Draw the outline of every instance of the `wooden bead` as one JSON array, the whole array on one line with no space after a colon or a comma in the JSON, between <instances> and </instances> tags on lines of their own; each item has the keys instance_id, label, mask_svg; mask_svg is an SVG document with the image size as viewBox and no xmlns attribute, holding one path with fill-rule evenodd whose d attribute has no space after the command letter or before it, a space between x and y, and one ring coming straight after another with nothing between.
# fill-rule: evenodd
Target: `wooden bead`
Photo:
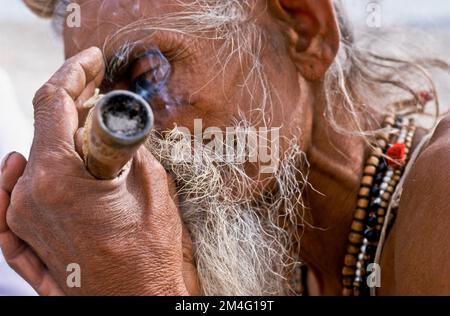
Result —
<instances>
[{"instance_id":1,"label":"wooden bead","mask_svg":"<svg viewBox=\"0 0 450 316\"><path fill-rule=\"evenodd\" d=\"M384 149L385 147L386 149L387 143L384 139L379 139L378 138L377 143L379 147Z\"/></svg>"},{"instance_id":2,"label":"wooden bead","mask_svg":"<svg viewBox=\"0 0 450 316\"><path fill-rule=\"evenodd\" d=\"M359 192L359 197L368 198L370 194L370 188L366 187L362 187Z\"/></svg>"},{"instance_id":3,"label":"wooden bead","mask_svg":"<svg viewBox=\"0 0 450 316\"><path fill-rule=\"evenodd\" d=\"M345 297L352 297L353 295L353 289L349 288L347 288L347 287L343 289L342 294Z\"/></svg>"},{"instance_id":4,"label":"wooden bead","mask_svg":"<svg viewBox=\"0 0 450 316\"><path fill-rule=\"evenodd\" d=\"M365 225L362 222L355 220L352 223L351 228L353 231L361 233L365 229Z\"/></svg>"},{"instance_id":5,"label":"wooden bead","mask_svg":"<svg viewBox=\"0 0 450 316\"><path fill-rule=\"evenodd\" d=\"M384 199L386 201L390 201L391 195L389 192L387 192L382 195L382 199Z\"/></svg>"},{"instance_id":6,"label":"wooden bead","mask_svg":"<svg viewBox=\"0 0 450 316\"><path fill-rule=\"evenodd\" d=\"M378 157L372 156L370 157L369 157L367 161L367 165L371 165L377 167L379 166L380 160Z\"/></svg>"},{"instance_id":7,"label":"wooden bead","mask_svg":"<svg viewBox=\"0 0 450 316\"><path fill-rule=\"evenodd\" d=\"M345 276L354 276L355 274L355 269L351 267L344 267L342 271L342 275Z\"/></svg>"},{"instance_id":8,"label":"wooden bead","mask_svg":"<svg viewBox=\"0 0 450 316\"><path fill-rule=\"evenodd\" d=\"M377 170L375 166L367 166L364 170L364 174L367 175L371 176L375 176Z\"/></svg>"},{"instance_id":9,"label":"wooden bead","mask_svg":"<svg viewBox=\"0 0 450 316\"><path fill-rule=\"evenodd\" d=\"M351 232L349 236L349 240L352 244L357 245L361 244L363 239L363 235L358 233L352 232Z\"/></svg>"},{"instance_id":10,"label":"wooden bead","mask_svg":"<svg viewBox=\"0 0 450 316\"><path fill-rule=\"evenodd\" d=\"M377 135L379 139L386 140L384 141L389 142L389 134L387 133L380 133Z\"/></svg>"},{"instance_id":11,"label":"wooden bead","mask_svg":"<svg viewBox=\"0 0 450 316\"><path fill-rule=\"evenodd\" d=\"M357 206L351 226L351 232L348 237L349 241L347 248L347 253L344 259L343 277L342 281L343 287L343 295L348 296L360 296L362 289L365 272L365 263L371 261L375 250L367 248L367 252L363 252L361 247L364 237L370 241L370 247L376 247L378 240L375 236L379 237L384 225L386 221L386 212L395 189L401 179L404 171L404 167L387 168L383 166L381 170L386 171L386 175L378 175L377 172L382 161L383 151L394 138L400 142L404 142L406 148L405 152L408 158L410 153L415 131L414 125L406 126L406 120L401 125L401 129L400 134L380 133L377 137L377 141L378 147L372 148L370 155L363 170L363 175L361 179L361 187L358 192L358 197ZM396 115L387 115L384 122L385 127L393 126L398 124ZM378 215L370 225L374 229L369 229L365 231L367 224L366 219L369 211ZM371 197L382 193L381 199L377 196L377 201L374 207L369 206ZM383 180L383 184L378 188L373 188L374 182ZM373 236L368 235L369 231Z\"/></svg>"},{"instance_id":12,"label":"wooden bead","mask_svg":"<svg viewBox=\"0 0 450 316\"><path fill-rule=\"evenodd\" d=\"M367 213L366 212L364 209L360 209L358 208L355 213L354 218L358 220L363 221L365 218Z\"/></svg>"},{"instance_id":13,"label":"wooden bead","mask_svg":"<svg viewBox=\"0 0 450 316\"><path fill-rule=\"evenodd\" d=\"M387 116L384 121L385 126L386 125L393 126L395 123L395 117L393 116Z\"/></svg>"},{"instance_id":14,"label":"wooden bead","mask_svg":"<svg viewBox=\"0 0 450 316\"><path fill-rule=\"evenodd\" d=\"M364 176L361 181L362 185L363 185L367 187L371 187L373 184L373 177L369 176Z\"/></svg>"},{"instance_id":15,"label":"wooden bead","mask_svg":"<svg viewBox=\"0 0 450 316\"><path fill-rule=\"evenodd\" d=\"M377 147L373 149L372 150L371 155L379 158L383 155L383 152L381 148Z\"/></svg>"},{"instance_id":16,"label":"wooden bead","mask_svg":"<svg viewBox=\"0 0 450 316\"><path fill-rule=\"evenodd\" d=\"M350 254L347 254L345 257L344 263L345 261L345 266L350 267L355 267L357 262L357 260L355 256Z\"/></svg>"},{"instance_id":17,"label":"wooden bead","mask_svg":"<svg viewBox=\"0 0 450 316\"><path fill-rule=\"evenodd\" d=\"M367 208L369 204L369 200L365 198L362 198L358 200L357 204L358 208L363 208L363 209Z\"/></svg>"},{"instance_id":18,"label":"wooden bead","mask_svg":"<svg viewBox=\"0 0 450 316\"><path fill-rule=\"evenodd\" d=\"M357 255L360 251L360 248L354 245L350 244L349 246L348 244L347 251L350 255L351 254Z\"/></svg>"}]
</instances>

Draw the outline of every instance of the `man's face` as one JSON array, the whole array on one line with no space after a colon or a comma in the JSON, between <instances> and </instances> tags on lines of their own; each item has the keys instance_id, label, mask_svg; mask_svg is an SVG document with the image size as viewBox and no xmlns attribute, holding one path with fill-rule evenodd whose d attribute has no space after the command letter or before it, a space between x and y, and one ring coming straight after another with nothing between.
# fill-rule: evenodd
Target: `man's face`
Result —
<instances>
[{"instance_id":1,"label":"man's face","mask_svg":"<svg viewBox=\"0 0 450 316\"><path fill-rule=\"evenodd\" d=\"M171 142L162 138L159 146L151 145L149 149L172 174L179 188L183 219L193 238L200 279L205 292L211 295L227 293L252 294L283 293L284 280L279 278L290 260L288 249L291 245L280 242L293 240L289 234L296 230L280 229L274 219L279 217L278 208L283 204L286 222L295 223L302 194L302 177L296 165L303 160L302 151L307 145L311 128L311 87L299 75L289 55L285 36L281 27L266 8L265 1L249 1L254 7L249 17L244 9L239 19L239 2L210 2L222 5L221 11L209 11L200 5L208 1L150 0L91 0L81 2L82 28L65 28L65 46L67 58L91 46L103 48L107 61L106 78L102 90L117 89L132 90L147 98L153 109L158 129L171 130L175 125L194 130L194 120L202 119L202 128L217 127L223 130L245 120L252 127L280 128L280 155L287 152L278 170L271 174L260 174L260 162L245 164L244 168L238 163L213 164L209 158L191 162L175 162L171 157ZM263 197L268 190L274 191L268 199ZM229 175L223 182L221 175Z\"/></svg>"},{"instance_id":2,"label":"man's face","mask_svg":"<svg viewBox=\"0 0 450 316\"><path fill-rule=\"evenodd\" d=\"M199 280L206 295L252 295L285 294L287 289L285 276L296 259L292 257L292 247L298 243L303 191L307 184L307 178L302 167L311 138L314 97L322 85L311 83L322 78L337 52L339 37L331 1L299 0L164 0L77 0L81 10L81 27L71 27L66 23L64 31L65 52L67 58L93 46L102 48L106 59L106 75L101 87L103 93L117 89L131 90L145 97L154 110L156 129L173 132L162 137L152 134L146 147L170 173L177 186L180 213L193 242ZM174 125L188 129L195 134L195 120L202 120L203 131L214 126L221 130L245 123L245 127L279 129L280 143L280 167L270 175L261 177L258 164L224 160L217 163L207 150L203 159L177 160L173 153L178 152L180 141Z\"/></svg>"},{"instance_id":3,"label":"man's face","mask_svg":"<svg viewBox=\"0 0 450 316\"><path fill-rule=\"evenodd\" d=\"M78 0L81 7L81 28L65 27L64 36L66 57L70 57L91 46L103 48L108 61L107 78L103 90L120 89L131 90L147 97L155 112L156 128L164 130L171 129L176 125L193 129L194 119L203 119L203 128L214 126L222 129L245 117L253 127L267 126L280 129L280 134L290 140L293 133L299 139L303 148L308 141L311 120L309 111L312 103L308 86L302 80L288 54L284 33L266 8L265 1L254 1L254 10L239 22L230 22L218 27L220 16L202 17L203 8L196 1L122 0L92 0L88 1ZM193 31L196 22L201 27ZM221 12L226 16L235 12ZM212 23L209 30L207 23ZM295 126L295 132L290 131Z\"/></svg>"}]
</instances>

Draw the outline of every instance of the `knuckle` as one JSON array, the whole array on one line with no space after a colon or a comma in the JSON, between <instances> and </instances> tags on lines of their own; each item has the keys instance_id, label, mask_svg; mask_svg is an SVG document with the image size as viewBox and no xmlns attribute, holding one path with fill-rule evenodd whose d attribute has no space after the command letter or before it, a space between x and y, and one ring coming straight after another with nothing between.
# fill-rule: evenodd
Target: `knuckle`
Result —
<instances>
[{"instance_id":1,"label":"knuckle","mask_svg":"<svg viewBox=\"0 0 450 316\"><path fill-rule=\"evenodd\" d=\"M34 97L32 102L35 109L38 107L43 103L47 103L52 99L57 88L53 85L49 83L45 83L41 88L39 88Z\"/></svg>"},{"instance_id":2,"label":"knuckle","mask_svg":"<svg viewBox=\"0 0 450 316\"><path fill-rule=\"evenodd\" d=\"M8 228L16 234L16 235L21 236L20 232L21 230L21 225L22 221L19 219L21 218L17 212L17 209L14 207L10 207L7 213L6 214L6 223Z\"/></svg>"},{"instance_id":3,"label":"knuckle","mask_svg":"<svg viewBox=\"0 0 450 316\"><path fill-rule=\"evenodd\" d=\"M58 103L64 104L66 99L68 95L64 88L56 86L50 83L46 83L37 91L33 99L33 105L35 116L38 117L41 115L44 116L51 115ZM58 109L62 108L58 106Z\"/></svg>"},{"instance_id":4,"label":"knuckle","mask_svg":"<svg viewBox=\"0 0 450 316\"><path fill-rule=\"evenodd\" d=\"M33 100L33 104L35 107L40 105L43 104L53 103L54 101L52 100L57 100L64 99L68 94L66 90L62 87L60 87L56 86L51 83L47 83L43 86L37 91Z\"/></svg>"},{"instance_id":5,"label":"knuckle","mask_svg":"<svg viewBox=\"0 0 450 316\"><path fill-rule=\"evenodd\" d=\"M86 83L86 76L83 68L80 63L78 59L74 59L72 60L68 60L63 67L64 68L64 72L63 73L66 78L77 80L79 82L84 86Z\"/></svg>"},{"instance_id":6,"label":"knuckle","mask_svg":"<svg viewBox=\"0 0 450 316\"><path fill-rule=\"evenodd\" d=\"M56 184L52 174L48 168L41 167L37 167L34 171L30 181L30 186L29 190L31 198L35 204L40 205L44 207L50 207L54 206L57 202L61 200L61 193L63 189L62 185L60 183Z\"/></svg>"},{"instance_id":7,"label":"knuckle","mask_svg":"<svg viewBox=\"0 0 450 316\"><path fill-rule=\"evenodd\" d=\"M35 123L35 128L44 133L51 129L51 125L58 124L58 121L54 119L56 115L72 115L71 111L75 111L68 102L70 97L64 88L55 86L47 82L43 87L39 89L34 98L33 101Z\"/></svg>"},{"instance_id":8,"label":"knuckle","mask_svg":"<svg viewBox=\"0 0 450 316\"><path fill-rule=\"evenodd\" d=\"M25 181L23 177L17 182L17 183L12 193L10 201L10 209L17 213L18 212L26 211L25 210L27 206L30 202L30 196L27 194L27 190Z\"/></svg>"}]
</instances>

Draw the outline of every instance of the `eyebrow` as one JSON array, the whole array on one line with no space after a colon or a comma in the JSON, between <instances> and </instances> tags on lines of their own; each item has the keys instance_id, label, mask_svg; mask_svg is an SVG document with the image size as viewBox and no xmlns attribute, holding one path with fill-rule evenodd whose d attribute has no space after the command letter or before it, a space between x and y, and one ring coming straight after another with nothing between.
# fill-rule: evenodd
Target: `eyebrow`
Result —
<instances>
[{"instance_id":1,"label":"eyebrow","mask_svg":"<svg viewBox=\"0 0 450 316\"><path fill-rule=\"evenodd\" d=\"M112 84L115 80L117 78L125 71L127 66L136 55L136 49L138 46L138 44L134 42L126 42L116 49L111 53L111 57L106 58L106 67L104 80L106 84Z\"/></svg>"}]
</instances>

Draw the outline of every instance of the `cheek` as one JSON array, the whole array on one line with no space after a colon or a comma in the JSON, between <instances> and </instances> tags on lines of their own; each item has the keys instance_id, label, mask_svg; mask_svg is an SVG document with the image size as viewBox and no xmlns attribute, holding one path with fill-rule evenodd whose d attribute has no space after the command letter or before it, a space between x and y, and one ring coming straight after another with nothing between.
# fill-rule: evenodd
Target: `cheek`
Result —
<instances>
[{"instance_id":1,"label":"cheek","mask_svg":"<svg viewBox=\"0 0 450 316\"><path fill-rule=\"evenodd\" d=\"M172 69L173 71L167 89L168 98L171 99L173 104L164 108L156 108L155 115L157 123L161 128L172 129L174 124L193 130L195 120L201 120L203 128L216 127L223 129L232 126L238 114L238 102L234 101L234 95L238 92L237 88L226 87L231 85L221 79L209 80L215 77L214 73L208 73L204 70L203 65L197 66L194 64L184 66L174 65Z\"/></svg>"}]
</instances>

